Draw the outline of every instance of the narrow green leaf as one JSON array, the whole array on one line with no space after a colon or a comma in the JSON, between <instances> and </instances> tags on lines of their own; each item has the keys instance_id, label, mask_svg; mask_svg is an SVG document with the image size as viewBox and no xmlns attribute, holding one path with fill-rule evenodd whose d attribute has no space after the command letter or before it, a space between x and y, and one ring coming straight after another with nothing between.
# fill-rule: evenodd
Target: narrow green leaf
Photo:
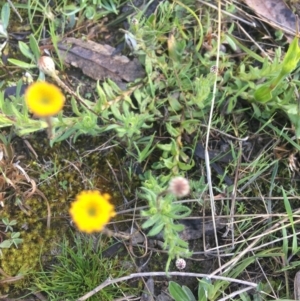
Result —
<instances>
[{"instance_id":1,"label":"narrow green leaf","mask_svg":"<svg viewBox=\"0 0 300 301\"><path fill-rule=\"evenodd\" d=\"M21 41L19 41L18 45L20 50L24 56L32 60L34 60L34 55L31 51L28 45Z\"/></svg>"},{"instance_id":2,"label":"narrow green leaf","mask_svg":"<svg viewBox=\"0 0 300 301\"><path fill-rule=\"evenodd\" d=\"M162 150L168 152L170 152L172 150L173 144L174 143L170 143L168 144L157 144L157 147Z\"/></svg>"},{"instance_id":3,"label":"narrow green leaf","mask_svg":"<svg viewBox=\"0 0 300 301\"><path fill-rule=\"evenodd\" d=\"M287 231L285 227L283 227L282 230L282 250L285 256L285 261L288 257L288 246Z\"/></svg>"},{"instance_id":4,"label":"narrow green leaf","mask_svg":"<svg viewBox=\"0 0 300 301\"><path fill-rule=\"evenodd\" d=\"M27 69L36 68L36 65L32 64L29 64L16 59L8 59L9 62L13 64L22 68Z\"/></svg>"},{"instance_id":5,"label":"narrow green leaf","mask_svg":"<svg viewBox=\"0 0 300 301\"><path fill-rule=\"evenodd\" d=\"M162 222L160 223L158 223L154 225L152 229L148 232L148 236L154 236L160 233L164 227L164 223Z\"/></svg>"},{"instance_id":6,"label":"narrow green leaf","mask_svg":"<svg viewBox=\"0 0 300 301\"><path fill-rule=\"evenodd\" d=\"M254 96L255 100L261 102L261 103L265 103L271 100L272 100L272 95L271 91L270 84L266 84L260 87L255 91Z\"/></svg>"},{"instance_id":7,"label":"narrow green leaf","mask_svg":"<svg viewBox=\"0 0 300 301\"><path fill-rule=\"evenodd\" d=\"M258 55L254 52L252 51L247 47L241 43L233 36L229 34L228 33L229 39L230 37L232 41L240 48L249 55L253 58L262 63L264 63L265 59L262 57Z\"/></svg>"},{"instance_id":8,"label":"narrow green leaf","mask_svg":"<svg viewBox=\"0 0 300 301\"><path fill-rule=\"evenodd\" d=\"M293 233L292 246L292 253L295 254L298 252L297 239L297 234L295 230L293 216L292 207L291 209L290 203L285 192L284 188L282 186L282 190L284 202L285 208L288 215L289 220L292 228Z\"/></svg>"},{"instance_id":9,"label":"narrow green leaf","mask_svg":"<svg viewBox=\"0 0 300 301\"><path fill-rule=\"evenodd\" d=\"M182 286L183 291L188 295L190 301L196 301L196 299L191 290L186 286Z\"/></svg>"},{"instance_id":10,"label":"narrow green leaf","mask_svg":"<svg viewBox=\"0 0 300 301\"><path fill-rule=\"evenodd\" d=\"M174 224L176 223L172 224L171 226L174 231L179 232L183 231L185 228L186 227L182 224Z\"/></svg>"},{"instance_id":11,"label":"narrow green leaf","mask_svg":"<svg viewBox=\"0 0 300 301\"><path fill-rule=\"evenodd\" d=\"M151 217L145 222L142 224L142 228L144 229L148 228L152 226L160 219L160 215L156 214L158 215L155 215Z\"/></svg>"},{"instance_id":12,"label":"narrow green leaf","mask_svg":"<svg viewBox=\"0 0 300 301\"><path fill-rule=\"evenodd\" d=\"M82 115L79 110L78 107L77 102L73 96L72 95L71 102L72 110L77 116L81 116Z\"/></svg>"},{"instance_id":13,"label":"narrow green leaf","mask_svg":"<svg viewBox=\"0 0 300 301\"><path fill-rule=\"evenodd\" d=\"M290 74L297 66L300 56L300 49L298 43L298 39L296 36L291 43L286 54L282 63L282 69L281 74L284 76L286 76Z\"/></svg>"},{"instance_id":14,"label":"narrow green leaf","mask_svg":"<svg viewBox=\"0 0 300 301\"><path fill-rule=\"evenodd\" d=\"M150 75L152 74L153 66L152 67L152 62L150 57L146 56L145 61L145 69L147 74Z\"/></svg>"},{"instance_id":15,"label":"narrow green leaf","mask_svg":"<svg viewBox=\"0 0 300 301\"><path fill-rule=\"evenodd\" d=\"M167 130L172 137L178 137L180 134L180 129L176 128L174 128L172 124L169 122L165 124L167 125L166 126Z\"/></svg>"},{"instance_id":16,"label":"narrow green leaf","mask_svg":"<svg viewBox=\"0 0 300 301\"><path fill-rule=\"evenodd\" d=\"M182 205L173 205L172 209L170 211L170 216L172 216L172 218L180 218L188 216L191 212L191 209L189 207Z\"/></svg>"},{"instance_id":17,"label":"narrow green leaf","mask_svg":"<svg viewBox=\"0 0 300 301\"><path fill-rule=\"evenodd\" d=\"M62 11L63 15L68 16L74 15L78 13L78 12L82 10L83 9L73 4L71 4L69 5L64 6L64 10L63 13Z\"/></svg>"},{"instance_id":18,"label":"narrow green leaf","mask_svg":"<svg viewBox=\"0 0 300 301\"><path fill-rule=\"evenodd\" d=\"M57 142L65 140L75 133L77 129L73 128L71 128L67 130L61 135L55 136L55 138L51 140L52 145Z\"/></svg>"},{"instance_id":19,"label":"narrow green leaf","mask_svg":"<svg viewBox=\"0 0 300 301\"><path fill-rule=\"evenodd\" d=\"M141 163L149 157L149 156L155 148L155 146L151 148L155 135L156 134L153 134L150 139L150 141L148 141L145 148L141 151L140 150L136 142L133 142L135 148L138 154L138 162Z\"/></svg>"},{"instance_id":20,"label":"narrow green leaf","mask_svg":"<svg viewBox=\"0 0 300 301\"><path fill-rule=\"evenodd\" d=\"M4 29L8 29L7 28L9 24L10 14L10 8L9 3L5 3L2 8L1 13L1 19Z\"/></svg>"},{"instance_id":21,"label":"narrow green leaf","mask_svg":"<svg viewBox=\"0 0 300 301\"><path fill-rule=\"evenodd\" d=\"M237 49L236 43L234 42L232 38L228 35L225 36L227 43L228 41L229 46L231 47L233 51L236 51Z\"/></svg>"},{"instance_id":22,"label":"narrow green leaf","mask_svg":"<svg viewBox=\"0 0 300 301\"><path fill-rule=\"evenodd\" d=\"M193 160L191 160L190 164L184 163L182 162L178 162L178 167L183 171L187 171L193 168L195 164L195 161Z\"/></svg>"},{"instance_id":23,"label":"narrow green leaf","mask_svg":"<svg viewBox=\"0 0 300 301\"><path fill-rule=\"evenodd\" d=\"M29 40L30 48L33 53L35 62L37 62L40 57L41 56L40 51L37 40L35 38L33 34L32 34L29 36Z\"/></svg>"}]
</instances>

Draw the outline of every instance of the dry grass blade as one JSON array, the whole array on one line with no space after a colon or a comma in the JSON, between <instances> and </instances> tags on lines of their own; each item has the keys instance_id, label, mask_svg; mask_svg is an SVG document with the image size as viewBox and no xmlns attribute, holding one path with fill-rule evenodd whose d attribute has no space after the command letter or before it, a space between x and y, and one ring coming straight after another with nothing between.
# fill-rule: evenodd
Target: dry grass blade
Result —
<instances>
[{"instance_id":1,"label":"dry grass blade","mask_svg":"<svg viewBox=\"0 0 300 301\"><path fill-rule=\"evenodd\" d=\"M213 96L211 101L211 105L208 122L206 139L205 144L205 160L207 176L207 180L209 189L210 203L211 205L212 217L214 225L214 234L215 238L216 246L218 246L217 232L215 224L215 218L216 212L214 200L214 195L211 174L210 160L209 155L208 148L210 137L210 132L212 124L212 120L213 116L215 100L217 92L217 79L218 75L216 72L213 88ZM219 0L218 3L218 30L217 47L218 49L216 59L216 70L219 70L219 66L221 39L221 0ZM220 256L218 256L219 266L221 266ZM218 247L217 249L217 253L219 251Z\"/></svg>"},{"instance_id":2,"label":"dry grass blade","mask_svg":"<svg viewBox=\"0 0 300 301\"><path fill-rule=\"evenodd\" d=\"M253 27L256 27L256 25L255 21L247 20L245 19L247 18L242 18L238 16L228 12L227 11L222 9L222 14L223 14L243 23L244 23ZM208 1L200 0L196 0L199 2L212 8L217 10L218 8L218 7L212 4L207 2ZM240 11L242 10L238 8L239 12ZM246 17L249 19L249 16ZM242 13L245 14L245 12Z\"/></svg>"},{"instance_id":3,"label":"dry grass blade","mask_svg":"<svg viewBox=\"0 0 300 301\"><path fill-rule=\"evenodd\" d=\"M289 217L287 217L275 224L268 229L264 231L261 235L257 236L243 251L226 263L218 269L214 271L211 275L215 275L225 270L228 271L233 268L238 261L246 254L258 243L262 237L267 235L273 232L274 231L278 231L281 225L289 220ZM300 213L300 209L296 211L292 214L298 214Z\"/></svg>"},{"instance_id":4,"label":"dry grass blade","mask_svg":"<svg viewBox=\"0 0 300 301\"><path fill-rule=\"evenodd\" d=\"M76 300L79 301L84 301L86 300L107 286L111 285L112 284L125 281L131 279L141 277L157 277L159 276L166 277L167 274L164 272L148 272L144 273L134 273L127 276L111 280L112 279L108 279L101 284L93 290L85 295ZM240 280L227 277L210 275L198 273L194 273L174 272L169 272L168 274L169 276L192 277L199 277L203 278L205 277L217 280L217 279L235 283L238 283L243 285L248 286L248 290L255 288L257 288L258 285L255 283Z\"/></svg>"},{"instance_id":5,"label":"dry grass blade","mask_svg":"<svg viewBox=\"0 0 300 301\"><path fill-rule=\"evenodd\" d=\"M294 299L296 300L300 300L300 272L298 271L295 276L294 281Z\"/></svg>"}]
</instances>

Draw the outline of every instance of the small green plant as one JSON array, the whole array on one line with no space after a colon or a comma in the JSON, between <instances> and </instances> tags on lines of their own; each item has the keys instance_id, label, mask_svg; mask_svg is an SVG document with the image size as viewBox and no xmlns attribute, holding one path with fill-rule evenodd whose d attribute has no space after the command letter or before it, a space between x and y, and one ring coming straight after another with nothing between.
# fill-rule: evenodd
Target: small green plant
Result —
<instances>
[{"instance_id":1,"label":"small green plant","mask_svg":"<svg viewBox=\"0 0 300 301\"><path fill-rule=\"evenodd\" d=\"M158 180L149 173L146 183L145 182L146 187L142 187L143 192L139 195L144 199L148 201L149 209L141 212L142 216L147 217L147 220L141 225L145 229L151 228L147 235L154 236L161 232L164 240L163 248L168 251L168 259L165 270L168 272L171 261L175 258L192 256L192 254L188 249L188 243L179 237L179 233L184 230L184 226L181 224L176 224L176 220L179 220L190 215L191 211L188 207L174 202L174 196L180 197L189 194L189 185L186 179L180 177L172 179L169 188L163 188L165 184L164 182L160 184ZM180 187L186 186L184 191L178 191L175 186ZM175 182L175 185L171 184Z\"/></svg>"},{"instance_id":2,"label":"small green plant","mask_svg":"<svg viewBox=\"0 0 300 301\"><path fill-rule=\"evenodd\" d=\"M261 103L265 103L271 100L272 98L272 92L280 83L285 78L292 73L297 66L298 63L300 59L300 48L298 44L298 37L295 37L289 46L288 50L283 61L281 65L281 69L279 75L268 83L263 85L256 90L254 94L255 100L261 102Z\"/></svg>"},{"instance_id":3,"label":"small green plant","mask_svg":"<svg viewBox=\"0 0 300 301\"><path fill-rule=\"evenodd\" d=\"M149 114L137 114L131 111L128 103L124 102L123 101L122 105L115 104L111 106L111 110L115 119L115 123L107 126L106 130L110 130L114 129L118 137L126 141L129 149L131 149L133 141L137 141L142 135L143 130L152 128L152 124L150 123L153 119L153 116Z\"/></svg>"},{"instance_id":4,"label":"small green plant","mask_svg":"<svg viewBox=\"0 0 300 301\"><path fill-rule=\"evenodd\" d=\"M262 117L268 119L276 111L280 110L286 114L295 128L296 136L300 138L299 105L297 99L297 93L294 92L299 89L299 83L297 74L294 75L293 72L297 67L300 57L300 49L298 45L298 37L296 36L289 46L288 50L282 62L281 59L281 46L275 52L275 57L271 64L267 58L264 59L251 51L245 49L246 52L255 59L262 63L262 67L260 68L249 66L248 73L245 68L245 64L243 62L240 66L240 71L236 79L235 84L238 88L241 97L252 102L255 114L258 117ZM266 82L256 89L255 79L266 78ZM265 106L263 111L257 104ZM290 77L290 81L284 81L288 76ZM234 105L230 104L230 108L234 107ZM236 98L233 99L236 103Z\"/></svg>"},{"instance_id":5,"label":"small green plant","mask_svg":"<svg viewBox=\"0 0 300 301\"><path fill-rule=\"evenodd\" d=\"M37 68L38 60L41 57L40 52L37 40L35 39L34 35L31 34L29 37L29 45L21 41L19 41L18 45L21 52L24 56L26 58L30 60L30 64L23 61L16 59L12 59L14 58L9 59L9 62L19 67L27 70L28 69Z\"/></svg>"},{"instance_id":6,"label":"small green plant","mask_svg":"<svg viewBox=\"0 0 300 301\"><path fill-rule=\"evenodd\" d=\"M199 280L198 289L198 294L197 292L198 297L196 298L190 289L186 286L181 286L175 282L171 281L170 280L168 288L170 293L170 294L175 301L200 301L217 300L217 298L216 294L218 290L218 286L214 286L210 278L203 278Z\"/></svg>"},{"instance_id":7,"label":"small green plant","mask_svg":"<svg viewBox=\"0 0 300 301\"><path fill-rule=\"evenodd\" d=\"M176 301L197 301L197 300L191 290L186 286L181 286L175 282L174 281L170 281L168 286L169 292L172 298Z\"/></svg>"},{"instance_id":8,"label":"small green plant","mask_svg":"<svg viewBox=\"0 0 300 301\"><path fill-rule=\"evenodd\" d=\"M106 15L110 13L118 14L118 10L117 9L120 4L120 0L80 0L75 2L75 4L72 4L64 6L64 14L67 15L74 15L78 13L80 14L80 20L76 23L81 23L84 17L85 18L89 20L93 20L95 21Z\"/></svg>"},{"instance_id":9,"label":"small green plant","mask_svg":"<svg viewBox=\"0 0 300 301\"><path fill-rule=\"evenodd\" d=\"M83 295L92 290L100 283L111 277L122 277L127 271L122 268L121 264L117 258L103 258L102 253L104 248L103 241L95 240L95 237L83 235L78 233L72 235L74 239L74 245L69 243L69 240L65 237L63 241L58 247L59 254L56 257L55 261L49 270L45 270L40 273L34 274L34 284L33 291L41 291L47 295L49 299L53 301L66 300L76 300ZM114 300L120 295L130 289L125 283L118 287L111 286L104 289L100 292L89 299L92 301L107 301ZM100 241L100 245L97 244L96 241Z\"/></svg>"},{"instance_id":10,"label":"small green plant","mask_svg":"<svg viewBox=\"0 0 300 301\"><path fill-rule=\"evenodd\" d=\"M3 255L1 249L5 248L5 249L9 248L14 245L17 249L19 247L17 246L23 242L23 239L20 238L20 232L14 232L13 230L13 226L17 225L17 220L13 220L9 221L9 219L5 217L1 219L2 223L2 226L0 222L0 227L5 227L5 229L4 230L0 232L1 239L0 248L0 258Z\"/></svg>"}]
</instances>

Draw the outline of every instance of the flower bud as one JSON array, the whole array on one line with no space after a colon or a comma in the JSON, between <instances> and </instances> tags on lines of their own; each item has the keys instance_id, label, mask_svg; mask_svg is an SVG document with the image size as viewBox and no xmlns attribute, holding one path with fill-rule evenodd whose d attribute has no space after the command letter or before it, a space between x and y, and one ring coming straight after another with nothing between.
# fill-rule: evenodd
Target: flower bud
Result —
<instances>
[{"instance_id":1,"label":"flower bud","mask_svg":"<svg viewBox=\"0 0 300 301\"><path fill-rule=\"evenodd\" d=\"M188 195L190 191L190 188L188 180L183 177L181 177L179 176L172 179L169 184L169 191L178 197L182 197Z\"/></svg>"},{"instance_id":2,"label":"flower bud","mask_svg":"<svg viewBox=\"0 0 300 301\"><path fill-rule=\"evenodd\" d=\"M41 56L38 61L38 67L40 71L47 75L51 76L55 76L56 72L55 68L55 64L52 58L48 56Z\"/></svg>"},{"instance_id":3,"label":"flower bud","mask_svg":"<svg viewBox=\"0 0 300 301\"><path fill-rule=\"evenodd\" d=\"M182 258L178 258L176 261L175 266L176 264L177 269L182 270L186 267L186 261Z\"/></svg>"}]
</instances>

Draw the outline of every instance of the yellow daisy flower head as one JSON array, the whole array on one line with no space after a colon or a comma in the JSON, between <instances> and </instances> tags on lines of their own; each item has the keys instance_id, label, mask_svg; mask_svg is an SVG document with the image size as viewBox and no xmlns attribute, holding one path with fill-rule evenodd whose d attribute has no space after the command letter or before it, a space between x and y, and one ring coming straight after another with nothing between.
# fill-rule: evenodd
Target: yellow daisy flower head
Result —
<instances>
[{"instance_id":1,"label":"yellow daisy flower head","mask_svg":"<svg viewBox=\"0 0 300 301\"><path fill-rule=\"evenodd\" d=\"M56 114L62 110L65 100L65 98L60 89L56 85L45 82L35 82L28 87L25 93L25 100L28 107L31 112L40 117L45 117L52 116Z\"/></svg>"},{"instance_id":2,"label":"yellow daisy flower head","mask_svg":"<svg viewBox=\"0 0 300 301\"><path fill-rule=\"evenodd\" d=\"M114 206L109 202L110 198L110 195L106 193L102 195L99 191L93 190L88 191L83 191L77 195L75 201L71 205L71 207L69 211L72 219L80 231L88 233L96 232L101 231L104 227L116 213L114 210Z\"/></svg>"}]
</instances>

